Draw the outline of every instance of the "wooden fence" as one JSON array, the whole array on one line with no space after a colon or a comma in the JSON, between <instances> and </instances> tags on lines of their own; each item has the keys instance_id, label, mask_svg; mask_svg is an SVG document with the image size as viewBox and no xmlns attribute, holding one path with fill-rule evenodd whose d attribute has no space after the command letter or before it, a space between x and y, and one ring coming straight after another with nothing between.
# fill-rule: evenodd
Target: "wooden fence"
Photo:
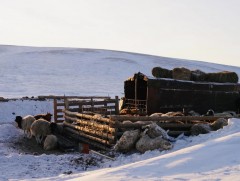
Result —
<instances>
[{"instance_id":1,"label":"wooden fence","mask_svg":"<svg viewBox=\"0 0 240 181\"><path fill-rule=\"evenodd\" d=\"M112 99L108 97L92 97L81 99L77 98L71 99L65 99L65 109L73 112L84 113L96 113L104 115L118 115L119 113L119 107L118 96L116 96L115 99Z\"/></svg>"},{"instance_id":2,"label":"wooden fence","mask_svg":"<svg viewBox=\"0 0 240 181\"><path fill-rule=\"evenodd\" d=\"M64 128L68 135L76 139L87 143L93 146L101 149L108 150L113 146L126 130L139 129L146 125L156 122L159 126L168 131L168 135L175 137L183 133L186 135L190 135L190 130L193 125L197 123L210 123L221 117L200 116L198 117L191 116L167 117L159 117L137 116L127 116L117 115L105 116L82 113L78 113L64 110L65 115Z\"/></svg>"},{"instance_id":3,"label":"wooden fence","mask_svg":"<svg viewBox=\"0 0 240 181\"><path fill-rule=\"evenodd\" d=\"M59 123L64 121L64 116L63 111L68 105L68 109L71 109L71 111L75 111L72 109L79 105L76 101L74 102L74 100L77 100L79 101L77 102L84 102L87 104L91 104L91 106L93 102L100 101L107 99L110 99L110 97L92 96L38 96L41 98L49 99L53 99L54 113L54 122ZM79 108L77 112L81 112L83 110ZM69 100L73 100L72 102Z\"/></svg>"},{"instance_id":4,"label":"wooden fence","mask_svg":"<svg viewBox=\"0 0 240 181\"><path fill-rule=\"evenodd\" d=\"M110 115L119 115L118 98L116 95L115 99L106 98L104 99L96 99L90 98L89 100L85 99L84 100L80 99L65 99L65 110L63 110L64 114L64 120L63 124L64 126L65 134L75 139L80 141L85 142L101 149L107 150L115 143L117 138L115 134L117 133L113 126L113 122L109 118Z\"/></svg>"},{"instance_id":5,"label":"wooden fence","mask_svg":"<svg viewBox=\"0 0 240 181\"><path fill-rule=\"evenodd\" d=\"M109 118L105 118L100 116L96 116L92 115L73 112L65 110L64 112L65 114L65 121L63 122L64 126L65 133L69 136L74 138L75 139L80 141L85 142L95 147L106 150L110 149L113 144L115 144L116 140L116 130L113 125L113 123Z\"/></svg>"},{"instance_id":6,"label":"wooden fence","mask_svg":"<svg viewBox=\"0 0 240 181\"><path fill-rule=\"evenodd\" d=\"M224 117L204 116L185 116L165 117L154 117L142 116L138 117L132 116L121 116L117 115L115 116L111 116L110 119L113 123L114 127L117 131L117 135L120 136L122 135L124 131L134 129L141 129L143 126L151 124L153 122L157 123L160 127L167 131L169 136L176 137L182 134L186 135L186 136L190 135L190 130L193 125L198 123L202 123L205 124L210 123L218 119L218 118L222 118Z\"/></svg>"}]
</instances>

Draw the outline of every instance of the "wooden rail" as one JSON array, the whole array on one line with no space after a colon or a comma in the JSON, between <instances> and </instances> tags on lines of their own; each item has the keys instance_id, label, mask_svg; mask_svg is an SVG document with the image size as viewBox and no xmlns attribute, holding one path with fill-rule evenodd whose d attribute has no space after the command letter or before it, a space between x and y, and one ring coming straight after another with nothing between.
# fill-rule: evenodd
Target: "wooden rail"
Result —
<instances>
[{"instance_id":1,"label":"wooden rail","mask_svg":"<svg viewBox=\"0 0 240 181\"><path fill-rule=\"evenodd\" d=\"M99 116L94 116L86 114L79 113L75 112L67 111L68 110L63 110L63 112L67 115L71 117L75 117L87 119L92 120L96 120L102 122L109 123L113 123L113 121L108 118L106 118Z\"/></svg>"},{"instance_id":2,"label":"wooden rail","mask_svg":"<svg viewBox=\"0 0 240 181\"><path fill-rule=\"evenodd\" d=\"M75 139L76 140L88 143L93 146L100 149L106 150L110 150L111 145L112 146L108 141L97 138L81 132L71 128L67 127L64 128L64 130L65 134Z\"/></svg>"},{"instance_id":3,"label":"wooden rail","mask_svg":"<svg viewBox=\"0 0 240 181\"><path fill-rule=\"evenodd\" d=\"M76 100L84 102L85 103L81 105L88 105L90 101L94 101L94 103L98 102L100 100L110 99L110 97L104 96L55 96L49 95L51 96L38 96L39 99L53 99L54 113L54 120L56 123L63 122L64 120L63 110L66 108L66 101L70 99L72 99L73 102L70 104L68 104L69 108L70 109L74 109L74 106L79 106L79 104L74 104L74 100ZM75 111L81 112L83 110L78 107Z\"/></svg>"},{"instance_id":4,"label":"wooden rail","mask_svg":"<svg viewBox=\"0 0 240 181\"><path fill-rule=\"evenodd\" d=\"M92 127L92 129L89 127L84 127L80 125L75 124L77 125L75 125L64 121L63 123L65 127L66 126L67 126L74 129L82 132L89 135L94 136L97 138L97 137L101 137L103 141L105 139L106 142L110 142L107 140L109 140L113 141L114 139L114 135L113 135L110 133L105 133L102 131L98 131L97 129L93 129Z\"/></svg>"},{"instance_id":5,"label":"wooden rail","mask_svg":"<svg viewBox=\"0 0 240 181\"><path fill-rule=\"evenodd\" d=\"M65 99L65 106L66 110L70 110L68 111L83 113L88 112L99 113L105 115L118 115L119 113L118 96L116 96L115 99L110 99L109 97L104 99L100 98L99 99L95 98L87 99Z\"/></svg>"},{"instance_id":6,"label":"wooden rail","mask_svg":"<svg viewBox=\"0 0 240 181\"><path fill-rule=\"evenodd\" d=\"M74 135L73 137L83 141L88 141L87 143L91 145L99 148L103 148L111 146L116 143L117 135L117 129L113 127L114 122L109 119L109 114L118 114L118 97L116 96L114 100L109 98L100 100L92 99L88 100L70 99L64 99L65 107L62 111L64 114L64 120L63 124L65 129L69 134Z\"/></svg>"},{"instance_id":7,"label":"wooden rail","mask_svg":"<svg viewBox=\"0 0 240 181\"><path fill-rule=\"evenodd\" d=\"M63 110L65 117L64 125L68 131L71 130L71 134L76 134L75 137L80 137L88 141L88 143L94 145L100 149L113 146L126 130L138 129L142 129L142 127L150 124L154 122L162 128L167 131L169 136L177 137L181 134L190 135L190 131L192 126L197 123L208 124L220 118L228 118L230 117L200 116L187 116L165 117L156 117L140 116L114 115L102 116L91 114L72 112L68 110Z\"/></svg>"},{"instance_id":8,"label":"wooden rail","mask_svg":"<svg viewBox=\"0 0 240 181\"><path fill-rule=\"evenodd\" d=\"M69 123L70 121L73 122L74 122L81 125L86 126L93 127L91 128L99 130L103 131L106 131L111 133L115 133L116 129L115 131L115 128L112 128L108 125L104 125L93 121L89 121L82 119L73 118L65 115L64 118L65 116L65 121Z\"/></svg>"},{"instance_id":9,"label":"wooden rail","mask_svg":"<svg viewBox=\"0 0 240 181\"><path fill-rule=\"evenodd\" d=\"M212 121L217 120L219 118L231 118L229 117L225 117L219 116L221 117L209 116L184 116L166 117L157 117L133 116L129 116L121 115L123 116L116 115L114 116L110 116L110 120L115 121L119 121L121 122L127 120L134 122L141 121L145 121L149 122L152 121L165 121L169 122L184 121L196 121L194 120L201 121L207 121L205 120Z\"/></svg>"}]
</instances>

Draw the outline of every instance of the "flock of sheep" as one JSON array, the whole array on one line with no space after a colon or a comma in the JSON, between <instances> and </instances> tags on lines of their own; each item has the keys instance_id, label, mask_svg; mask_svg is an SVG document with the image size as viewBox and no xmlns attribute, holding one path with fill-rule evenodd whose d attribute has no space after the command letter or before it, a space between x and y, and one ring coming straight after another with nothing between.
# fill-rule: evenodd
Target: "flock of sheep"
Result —
<instances>
[{"instance_id":1,"label":"flock of sheep","mask_svg":"<svg viewBox=\"0 0 240 181\"><path fill-rule=\"evenodd\" d=\"M128 152L135 148L138 152L144 153L145 151L158 149L163 150L167 150L172 148L173 146L172 142L176 140L172 137L168 136L167 132L155 123L151 123L148 125L143 126L141 130L129 130L125 131L121 138L119 139L114 147L114 150L120 152ZM24 117L16 116L15 122L16 122L18 127L23 130L25 135L30 139L34 136L36 140L37 144L43 144L43 148L47 151L52 150L57 148L58 144L58 139L55 134L61 133L63 128L56 123L51 122L51 113L41 114L33 116L32 115L28 115ZM220 118L212 123L206 124L201 123L193 125L190 131L192 135L205 134L222 128L228 124L227 119ZM213 111L214 110L209 110L206 115L209 116L216 116L235 117L236 113L233 115L234 112L226 112L218 114ZM161 113L155 113L149 116L151 117L174 116L184 116L183 112L170 112L165 114ZM196 116L198 115L195 111L191 111L192 116ZM124 121L128 123L130 121Z\"/></svg>"},{"instance_id":2,"label":"flock of sheep","mask_svg":"<svg viewBox=\"0 0 240 181\"><path fill-rule=\"evenodd\" d=\"M58 143L58 139L57 138L54 134L58 129L58 125L55 123L51 122L51 118L52 114L49 113L45 114L39 114L34 116L30 115L24 116L26 117L16 116L16 117L15 121L20 129L22 129L27 136L27 138L31 139L33 135L35 137L37 144L43 144L43 148L46 150L52 150L56 148Z\"/></svg>"},{"instance_id":3,"label":"flock of sheep","mask_svg":"<svg viewBox=\"0 0 240 181\"><path fill-rule=\"evenodd\" d=\"M156 150L154 149L163 150L168 150L173 148L173 143L177 139L168 135L168 131L166 131L159 126L156 122L149 122L149 124L141 127L141 129L130 129L125 131L114 147L114 150L125 153L135 150L139 152L143 153L149 150ZM202 134L206 134L212 131L215 131L224 127L228 125L228 119L223 117L237 117L236 113L232 111L225 112L221 113L215 113L211 108L204 116L210 116L221 117L212 122L199 121L191 127L190 131L190 135L195 136ZM169 112L167 113L154 113L148 117L165 117L184 116L184 112ZM188 112L188 116L202 116L194 111L193 111ZM135 123L128 121L123 121L123 124L128 124L130 125ZM176 121L177 124L185 124L180 121Z\"/></svg>"}]
</instances>

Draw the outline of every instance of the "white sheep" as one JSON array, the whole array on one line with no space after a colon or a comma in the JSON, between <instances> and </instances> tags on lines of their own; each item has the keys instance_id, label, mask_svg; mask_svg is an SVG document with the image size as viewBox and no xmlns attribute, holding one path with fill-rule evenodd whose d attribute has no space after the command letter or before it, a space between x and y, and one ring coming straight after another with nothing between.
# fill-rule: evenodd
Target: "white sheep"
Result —
<instances>
[{"instance_id":1,"label":"white sheep","mask_svg":"<svg viewBox=\"0 0 240 181\"><path fill-rule=\"evenodd\" d=\"M141 127L146 130L145 131L150 138L155 138L160 136L164 139L170 141L174 141L176 140L172 137L168 135L168 131L166 131L155 123L151 123L151 124Z\"/></svg>"},{"instance_id":2,"label":"white sheep","mask_svg":"<svg viewBox=\"0 0 240 181\"><path fill-rule=\"evenodd\" d=\"M173 144L172 144L168 141L164 139L160 136L154 138L150 138L148 135L143 133L143 134L140 139L136 142L136 149L142 153L147 152L145 151L159 149L160 151L172 149L173 148Z\"/></svg>"},{"instance_id":3,"label":"white sheep","mask_svg":"<svg viewBox=\"0 0 240 181\"><path fill-rule=\"evenodd\" d=\"M150 117L160 117L164 114L162 113L154 113L149 116Z\"/></svg>"},{"instance_id":4,"label":"white sheep","mask_svg":"<svg viewBox=\"0 0 240 181\"><path fill-rule=\"evenodd\" d=\"M51 132L50 123L48 121L41 118L37 120L32 124L30 129L32 137L33 136L35 136L35 138L38 144L41 144L43 140L47 135L51 134Z\"/></svg>"},{"instance_id":5,"label":"white sheep","mask_svg":"<svg viewBox=\"0 0 240 181\"><path fill-rule=\"evenodd\" d=\"M45 150L48 150L46 151L51 150L52 150L56 148L57 148L58 142L58 138L54 135L50 134L52 135L48 135L45 140L44 142L44 146L43 146Z\"/></svg>"},{"instance_id":6,"label":"white sheep","mask_svg":"<svg viewBox=\"0 0 240 181\"><path fill-rule=\"evenodd\" d=\"M21 116L16 116L15 122L16 122L19 128L24 130L24 135L25 133L26 132L28 138L31 138L32 136L30 130L32 123L35 122L36 119L33 117L35 116L29 115L26 116L22 118Z\"/></svg>"}]
</instances>

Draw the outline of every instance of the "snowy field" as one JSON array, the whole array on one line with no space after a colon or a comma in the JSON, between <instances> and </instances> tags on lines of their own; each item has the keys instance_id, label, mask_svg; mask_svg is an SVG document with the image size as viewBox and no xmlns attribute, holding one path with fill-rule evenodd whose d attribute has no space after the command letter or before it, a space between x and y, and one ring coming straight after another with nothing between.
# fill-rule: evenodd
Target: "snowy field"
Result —
<instances>
[{"instance_id":1,"label":"snowy field","mask_svg":"<svg viewBox=\"0 0 240 181\"><path fill-rule=\"evenodd\" d=\"M19 140L24 140L22 131L16 128L14 121L16 115L36 114L40 113L53 112L53 106L52 101L19 100L0 103L0 180L72 180L132 180L239 180L240 176L240 158L238 154L240 147L240 119L229 119L229 124L224 128L214 132L204 135L186 137L184 136L178 138L172 150L160 152L161 151L149 151L143 154L137 153L130 155L121 155L117 156L115 161L107 160L93 154L86 155L78 153L56 154L30 154L26 151L20 150L16 143ZM162 57L113 51L84 49L19 47L11 46L0 46L0 97L9 98L19 98L24 96L53 95L82 95L123 96L123 81L137 72L141 72L147 75L151 75L151 69L155 66L159 66L171 69L175 67L186 67L192 70L196 69L200 69L207 72L216 72L225 70L234 71L240 76L240 67L236 67L195 61L175 59ZM88 167L89 160L92 164Z\"/></svg>"},{"instance_id":2,"label":"snowy field","mask_svg":"<svg viewBox=\"0 0 240 181\"><path fill-rule=\"evenodd\" d=\"M234 71L240 74L240 68L229 66L203 62L176 59L138 54L123 52L88 49L52 48L38 48L26 47L0 46L0 87L1 85L0 96L13 98L14 97L48 95L81 95L85 96L89 95L116 96L114 95L123 96L123 83L127 78L140 71L146 75L151 76L151 71L153 67L158 66L170 69L183 66L192 70L199 69L208 72L216 72L224 70Z\"/></svg>"}]
</instances>

